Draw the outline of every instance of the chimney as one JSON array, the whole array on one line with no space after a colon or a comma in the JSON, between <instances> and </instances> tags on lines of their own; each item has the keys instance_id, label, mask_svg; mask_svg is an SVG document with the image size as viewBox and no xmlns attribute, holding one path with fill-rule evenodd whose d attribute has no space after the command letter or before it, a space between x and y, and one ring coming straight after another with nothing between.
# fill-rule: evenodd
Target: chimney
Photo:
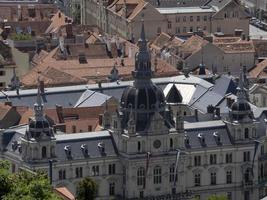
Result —
<instances>
[{"instance_id":1,"label":"chimney","mask_svg":"<svg viewBox=\"0 0 267 200\"><path fill-rule=\"evenodd\" d=\"M239 29L235 29L235 36L237 37L241 37L241 36L243 32L243 30Z\"/></svg>"},{"instance_id":2,"label":"chimney","mask_svg":"<svg viewBox=\"0 0 267 200\"><path fill-rule=\"evenodd\" d=\"M207 109L207 113L212 114L214 113L214 107L212 105L208 105Z\"/></svg>"},{"instance_id":3,"label":"chimney","mask_svg":"<svg viewBox=\"0 0 267 200\"><path fill-rule=\"evenodd\" d=\"M231 107L233 102L235 101L233 100L229 97L225 100L227 100L227 106L230 108Z\"/></svg>"},{"instance_id":4,"label":"chimney","mask_svg":"<svg viewBox=\"0 0 267 200\"><path fill-rule=\"evenodd\" d=\"M221 108L217 107L215 109L215 114L219 119L220 117L220 109Z\"/></svg>"},{"instance_id":5,"label":"chimney","mask_svg":"<svg viewBox=\"0 0 267 200\"><path fill-rule=\"evenodd\" d=\"M63 111L63 107L60 105L56 104L56 110L59 121L59 123L64 123Z\"/></svg>"},{"instance_id":6,"label":"chimney","mask_svg":"<svg viewBox=\"0 0 267 200\"><path fill-rule=\"evenodd\" d=\"M11 106L12 108L12 102L11 101L7 101L3 103L5 104L3 105Z\"/></svg>"},{"instance_id":7,"label":"chimney","mask_svg":"<svg viewBox=\"0 0 267 200\"><path fill-rule=\"evenodd\" d=\"M43 96L45 94L44 85L44 81L42 79L40 82L40 91Z\"/></svg>"},{"instance_id":8,"label":"chimney","mask_svg":"<svg viewBox=\"0 0 267 200\"><path fill-rule=\"evenodd\" d=\"M194 110L195 114L195 118L197 122L199 121L198 116L198 110L196 109Z\"/></svg>"},{"instance_id":9,"label":"chimney","mask_svg":"<svg viewBox=\"0 0 267 200\"><path fill-rule=\"evenodd\" d=\"M72 38L73 37L72 24L71 25L70 23L66 25L66 28L67 38Z\"/></svg>"},{"instance_id":10,"label":"chimney","mask_svg":"<svg viewBox=\"0 0 267 200\"><path fill-rule=\"evenodd\" d=\"M102 127L103 123L103 115L101 113L99 116L99 125L101 125Z\"/></svg>"},{"instance_id":11,"label":"chimney","mask_svg":"<svg viewBox=\"0 0 267 200\"><path fill-rule=\"evenodd\" d=\"M241 38L242 40L246 40L246 35L243 33L242 32Z\"/></svg>"},{"instance_id":12,"label":"chimney","mask_svg":"<svg viewBox=\"0 0 267 200\"><path fill-rule=\"evenodd\" d=\"M213 43L213 36L205 36L204 39L211 43Z\"/></svg>"}]
</instances>

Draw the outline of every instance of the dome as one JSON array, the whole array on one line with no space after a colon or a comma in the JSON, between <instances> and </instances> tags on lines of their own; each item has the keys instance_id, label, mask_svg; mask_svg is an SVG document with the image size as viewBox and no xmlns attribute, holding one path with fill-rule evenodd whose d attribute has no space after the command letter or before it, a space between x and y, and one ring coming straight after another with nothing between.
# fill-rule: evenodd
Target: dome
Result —
<instances>
[{"instance_id":1,"label":"dome","mask_svg":"<svg viewBox=\"0 0 267 200\"><path fill-rule=\"evenodd\" d=\"M157 107L159 108L164 107L165 103L165 99L162 89L157 86L153 84L149 86L151 87L140 87L142 88L131 86L127 87L124 91L121 98L121 108L124 109L135 109L140 110L138 109L145 110L153 110Z\"/></svg>"},{"instance_id":2,"label":"dome","mask_svg":"<svg viewBox=\"0 0 267 200\"><path fill-rule=\"evenodd\" d=\"M251 108L248 102L234 102L231 107L231 110L234 111L240 111L238 112L246 111L250 111L251 109Z\"/></svg>"},{"instance_id":3,"label":"dome","mask_svg":"<svg viewBox=\"0 0 267 200\"><path fill-rule=\"evenodd\" d=\"M33 119L31 119L29 123L29 128L32 129L30 128L42 129L49 128L50 126L49 122L47 120L37 121Z\"/></svg>"}]
</instances>

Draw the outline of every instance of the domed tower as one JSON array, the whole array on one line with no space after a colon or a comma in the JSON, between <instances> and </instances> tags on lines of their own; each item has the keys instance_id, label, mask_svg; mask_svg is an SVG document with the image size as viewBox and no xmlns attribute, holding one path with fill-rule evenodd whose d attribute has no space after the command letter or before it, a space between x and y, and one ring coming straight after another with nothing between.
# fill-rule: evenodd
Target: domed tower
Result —
<instances>
[{"instance_id":1,"label":"domed tower","mask_svg":"<svg viewBox=\"0 0 267 200\"><path fill-rule=\"evenodd\" d=\"M249 122L254 119L253 113L250 106L248 102L246 90L244 87L244 78L243 71L240 75L239 82L239 84L237 88L237 99L232 105L229 113L230 115L230 119L231 121L244 122Z\"/></svg>"},{"instance_id":2,"label":"domed tower","mask_svg":"<svg viewBox=\"0 0 267 200\"><path fill-rule=\"evenodd\" d=\"M34 105L34 117L30 118L29 123L28 129L25 134L21 141L22 149L22 156L25 161L44 160L44 161L51 158L55 157L55 150L56 140L54 136L54 132L44 114L43 107L40 85L40 81L38 79L38 87L36 103Z\"/></svg>"},{"instance_id":3,"label":"domed tower","mask_svg":"<svg viewBox=\"0 0 267 200\"><path fill-rule=\"evenodd\" d=\"M133 86L127 87L122 94L120 107L123 114L124 115L122 124L124 125L126 129L131 111L136 125L135 130L139 132L145 132L147 129L152 115L156 112L158 112L162 115L164 115L165 107L165 98L162 90L151 81L153 73L151 69L151 59L150 54L147 47L147 42L145 36L144 24L143 22L141 32L141 37L138 42L139 48L139 52L136 53L135 58L135 69L132 73L134 80Z\"/></svg>"},{"instance_id":4,"label":"domed tower","mask_svg":"<svg viewBox=\"0 0 267 200\"><path fill-rule=\"evenodd\" d=\"M244 141L249 140L253 138L256 138L256 127L258 123L255 119L250 105L248 101L246 90L244 86L244 73L243 71L240 73L239 84L237 88L237 99L232 105L229 112L229 119L227 123L229 129L232 136L235 141Z\"/></svg>"}]
</instances>

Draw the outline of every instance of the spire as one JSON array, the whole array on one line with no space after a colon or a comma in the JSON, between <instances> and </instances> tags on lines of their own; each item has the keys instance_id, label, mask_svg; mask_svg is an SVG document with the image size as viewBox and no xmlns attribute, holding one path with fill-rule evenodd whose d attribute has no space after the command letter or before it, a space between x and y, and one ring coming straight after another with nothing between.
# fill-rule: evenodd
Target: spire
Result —
<instances>
[{"instance_id":1,"label":"spire","mask_svg":"<svg viewBox=\"0 0 267 200\"><path fill-rule=\"evenodd\" d=\"M43 103L41 95L40 81L40 77L38 75L38 85L37 92L36 103L34 104L34 108L35 116L36 120L40 120L44 115L43 110Z\"/></svg>"},{"instance_id":2,"label":"spire","mask_svg":"<svg viewBox=\"0 0 267 200\"><path fill-rule=\"evenodd\" d=\"M147 51L147 43L145 35L144 20L143 18L141 21L142 22L141 31L139 42L139 45L140 51L144 52Z\"/></svg>"},{"instance_id":3,"label":"spire","mask_svg":"<svg viewBox=\"0 0 267 200\"><path fill-rule=\"evenodd\" d=\"M150 54L147 47L147 43L145 34L144 21L142 18L142 23L141 30L140 39L138 40L139 52L136 53L135 58L135 69L132 73L135 80L146 79L150 80L150 79L152 76L151 63L151 59Z\"/></svg>"},{"instance_id":4,"label":"spire","mask_svg":"<svg viewBox=\"0 0 267 200\"><path fill-rule=\"evenodd\" d=\"M246 91L244 87L244 72L245 71L241 70L240 77L239 76L239 81L237 89L237 101L247 101L247 96Z\"/></svg>"}]
</instances>

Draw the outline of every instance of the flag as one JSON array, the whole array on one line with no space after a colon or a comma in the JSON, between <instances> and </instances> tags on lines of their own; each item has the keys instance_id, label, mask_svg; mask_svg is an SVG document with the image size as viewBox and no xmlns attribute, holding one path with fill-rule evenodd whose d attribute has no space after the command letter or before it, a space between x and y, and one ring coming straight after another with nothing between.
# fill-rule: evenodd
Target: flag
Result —
<instances>
[{"instance_id":1,"label":"flag","mask_svg":"<svg viewBox=\"0 0 267 200\"><path fill-rule=\"evenodd\" d=\"M255 142L254 148L254 152L252 164L252 175L254 178L254 169L253 171L254 167L254 163L257 151L258 147L260 143L261 142L257 140L253 141Z\"/></svg>"},{"instance_id":2,"label":"flag","mask_svg":"<svg viewBox=\"0 0 267 200\"><path fill-rule=\"evenodd\" d=\"M181 150L177 149L177 153L175 166L174 177L174 187L176 185L177 177L178 164L180 155L180 151Z\"/></svg>"}]
</instances>

